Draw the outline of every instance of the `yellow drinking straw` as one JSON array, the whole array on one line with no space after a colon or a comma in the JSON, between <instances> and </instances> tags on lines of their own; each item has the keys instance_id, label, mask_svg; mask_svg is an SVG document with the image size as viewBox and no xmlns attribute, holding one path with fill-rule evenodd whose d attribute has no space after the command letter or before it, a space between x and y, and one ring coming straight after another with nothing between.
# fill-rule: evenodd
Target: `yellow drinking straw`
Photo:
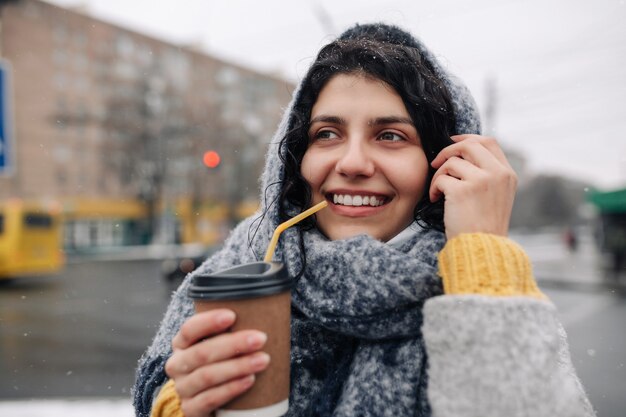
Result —
<instances>
[{"instance_id":1,"label":"yellow drinking straw","mask_svg":"<svg viewBox=\"0 0 626 417\"><path fill-rule=\"evenodd\" d=\"M307 217L328 206L328 202L324 200L314 206L290 219L281 224L276 228L274 232L266 253L264 260L266 262L271 262L280 234L286 229L292 226Z\"/></svg>"}]
</instances>

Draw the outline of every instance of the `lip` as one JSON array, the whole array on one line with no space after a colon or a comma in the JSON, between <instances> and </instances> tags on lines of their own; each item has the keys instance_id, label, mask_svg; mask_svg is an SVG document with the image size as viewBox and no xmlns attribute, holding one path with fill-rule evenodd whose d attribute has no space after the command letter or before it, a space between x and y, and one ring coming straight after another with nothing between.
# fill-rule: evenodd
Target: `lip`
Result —
<instances>
[{"instance_id":1,"label":"lip","mask_svg":"<svg viewBox=\"0 0 626 417\"><path fill-rule=\"evenodd\" d=\"M338 215L349 217L364 217L373 216L378 214L386 208L386 205L379 206L375 207L367 206L343 206L330 203L329 207L332 212Z\"/></svg>"}]
</instances>

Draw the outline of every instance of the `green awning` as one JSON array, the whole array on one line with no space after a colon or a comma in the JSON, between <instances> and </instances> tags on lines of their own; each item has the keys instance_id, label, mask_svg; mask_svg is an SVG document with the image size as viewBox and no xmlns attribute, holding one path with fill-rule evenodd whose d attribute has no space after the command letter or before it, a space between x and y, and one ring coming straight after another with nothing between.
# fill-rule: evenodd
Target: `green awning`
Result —
<instances>
[{"instance_id":1,"label":"green awning","mask_svg":"<svg viewBox=\"0 0 626 417\"><path fill-rule=\"evenodd\" d=\"M626 213L626 188L607 192L591 191L587 197L588 201L597 206L600 211L604 213Z\"/></svg>"}]
</instances>

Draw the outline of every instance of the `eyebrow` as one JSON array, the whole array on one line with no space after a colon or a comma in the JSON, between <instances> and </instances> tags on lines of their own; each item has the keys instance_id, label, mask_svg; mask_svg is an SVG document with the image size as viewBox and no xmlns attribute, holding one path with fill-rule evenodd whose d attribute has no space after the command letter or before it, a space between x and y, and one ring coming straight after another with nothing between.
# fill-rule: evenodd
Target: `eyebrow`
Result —
<instances>
[{"instance_id":1,"label":"eyebrow","mask_svg":"<svg viewBox=\"0 0 626 417\"><path fill-rule=\"evenodd\" d=\"M310 120L309 126L310 125L319 122L329 123L341 125L345 125L347 124L346 120L340 117L336 116L320 115Z\"/></svg>"},{"instance_id":2,"label":"eyebrow","mask_svg":"<svg viewBox=\"0 0 626 417\"><path fill-rule=\"evenodd\" d=\"M414 126L413 122L410 118L398 116L387 116L385 117L381 117L368 121L368 125L372 126L376 126L399 123L404 124L408 124Z\"/></svg>"},{"instance_id":3,"label":"eyebrow","mask_svg":"<svg viewBox=\"0 0 626 417\"><path fill-rule=\"evenodd\" d=\"M383 125L400 123L404 124L408 124L414 126L413 122L410 118L398 116L385 116L372 119L368 121L368 126L378 126ZM345 119L337 116L321 115L311 119L309 125L320 122L330 123L340 125L346 125L347 123Z\"/></svg>"}]
</instances>

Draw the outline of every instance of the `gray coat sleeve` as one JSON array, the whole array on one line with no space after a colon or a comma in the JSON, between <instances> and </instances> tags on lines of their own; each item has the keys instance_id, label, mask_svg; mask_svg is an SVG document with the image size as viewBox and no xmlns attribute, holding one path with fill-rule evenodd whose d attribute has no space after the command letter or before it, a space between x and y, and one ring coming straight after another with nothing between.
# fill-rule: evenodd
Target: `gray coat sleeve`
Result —
<instances>
[{"instance_id":1,"label":"gray coat sleeve","mask_svg":"<svg viewBox=\"0 0 626 417\"><path fill-rule=\"evenodd\" d=\"M481 295L445 295L432 298L425 303L423 332L429 363L428 397L434 417L553 417L558 416L579 417L596 416L573 367L564 330L557 317L553 303L528 297L492 297Z\"/></svg>"}]
</instances>

